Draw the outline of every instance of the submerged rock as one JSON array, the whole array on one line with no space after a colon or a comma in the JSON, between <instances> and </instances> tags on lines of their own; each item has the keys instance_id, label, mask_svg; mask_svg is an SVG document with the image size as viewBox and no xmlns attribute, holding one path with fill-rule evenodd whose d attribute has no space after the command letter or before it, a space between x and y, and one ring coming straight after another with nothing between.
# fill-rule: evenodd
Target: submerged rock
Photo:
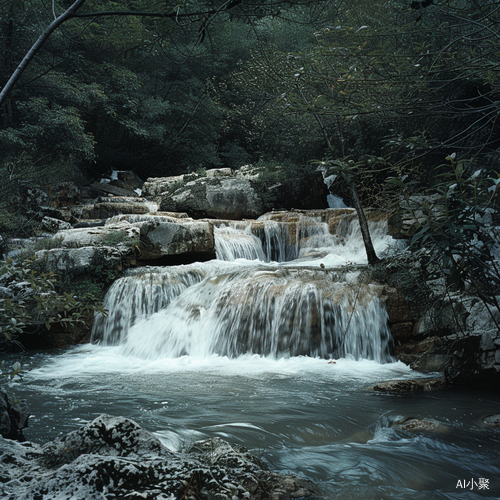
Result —
<instances>
[{"instance_id":1,"label":"submerged rock","mask_svg":"<svg viewBox=\"0 0 500 500\"><path fill-rule=\"evenodd\" d=\"M500 414L495 414L497 415L490 415L483 417L481 421L483 425L489 428L500 430Z\"/></svg>"},{"instance_id":2,"label":"submerged rock","mask_svg":"<svg viewBox=\"0 0 500 500\"><path fill-rule=\"evenodd\" d=\"M136 498L155 500L185 499L214 500L246 499L251 500L305 498L317 495L317 488L310 482L296 477L269 472L263 462L250 454L242 447L230 444L218 438L198 443L188 452L174 454L165 448L158 439L134 422L125 418L102 415L83 427L41 447L30 443L22 444L7 440L1 441L0 472L0 492L6 500L20 500L65 498L75 500L98 500L122 498Z\"/></svg>"},{"instance_id":3,"label":"submerged rock","mask_svg":"<svg viewBox=\"0 0 500 500\"><path fill-rule=\"evenodd\" d=\"M427 432L442 433L450 431L450 427L447 425L432 419L424 419L408 418L403 420L396 423L393 427L400 430L408 432Z\"/></svg>"}]
</instances>

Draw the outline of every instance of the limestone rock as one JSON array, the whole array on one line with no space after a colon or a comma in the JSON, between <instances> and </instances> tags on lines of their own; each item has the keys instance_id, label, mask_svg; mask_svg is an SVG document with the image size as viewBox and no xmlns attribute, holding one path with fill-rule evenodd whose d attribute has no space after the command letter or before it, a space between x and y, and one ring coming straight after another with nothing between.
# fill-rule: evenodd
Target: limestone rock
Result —
<instances>
[{"instance_id":1,"label":"limestone rock","mask_svg":"<svg viewBox=\"0 0 500 500\"><path fill-rule=\"evenodd\" d=\"M219 178L203 178L186 183L183 187L180 187L170 195L164 196L160 203L160 210L179 212L185 212L195 217L210 217L224 219L256 218L266 211L266 207L250 180L243 178L227 177Z\"/></svg>"},{"instance_id":2,"label":"limestone rock","mask_svg":"<svg viewBox=\"0 0 500 500\"><path fill-rule=\"evenodd\" d=\"M286 187L281 184L267 185L259 179L259 172L243 167L235 172L230 169L213 169L208 171L206 176L192 174L172 177L147 179L144 185L144 195L153 197L163 211L184 212L195 218L203 218L207 217L232 220L244 218L256 218L276 207L291 208L293 204L297 208L326 208L328 191L319 172L290 191L290 186Z\"/></svg>"},{"instance_id":3,"label":"limestone rock","mask_svg":"<svg viewBox=\"0 0 500 500\"><path fill-rule=\"evenodd\" d=\"M209 178L226 177L233 176L234 174L232 169L230 168L217 168L215 169L211 169L206 171L206 176Z\"/></svg>"},{"instance_id":4,"label":"limestone rock","mask_svg":"<svg viewBox=\"0 0 500 500\"><path fill-rule=\"evenodd\" d=\"M75 500L102 500L114 498L138 498L150 500L164 500L176 498L187 498L229 500L236 498L285 500L312 497L319 492L311 482L294 477L269 472L261 460L251 456L243 447L231 445L218 438L196 444L189 452L174 454L167 450L158 439L132 421L124 418L102 415L80 429L42 447L28 443L24 445L9 441L0 441L0 495L6 500L31 500L35 498L65 498Z\"/></svg>"},{"instance_id":5,"label":"limestone rock","mask_svg":"<svg viewBox=\"0 0 500 500\"><path fill-rule=\"evenodd\" d=\"M144 214L157 211L158 206L148 201L143 198L126 196L117 196L109 198L98 198L96 203L73 208L73 211L78 218L89 219L106 219L117 215L126 214Z\"/></svg>"},{"instance_id":6,"label":"limestone rock","mask_svg":"<svg viewBox=\"0 0 500 500\"><path fill-rule=\"evenodd\" d=\"M94 245L103 246L114 246L122 243L128 247L132 247L139 242L140 232L140 228L125 221L121 222L100 227L84 228L76 228L58 232L54 237L54 241L57 241L58 246L62 248L73 248L86 247Z\"/></svg>"},{"instance_id":7,"label":"limestone rock","mask_svg":"<svg viewBox=\"0 0 500 500\"><path fill-rule=\"evenodd\" d=\"M119 251L114 248L106 246L97 247L91 246L77 248L57 248L49 250L43 250L36 252L33 267L40 272L52 272L56 274L62 274L68 277L72 277L84 274L100 266L104 269L115 269L121 265L121 255Z\"/></svg>"},{"instance_id":8,"label":"limestone rock","mask_svg":"<svg viewBox=\"0 0 500 500\"><path fill-rule=\"evenodd\" d=\"M207 222L199 221L185 221L182 219L173 219L167 220L156 218L155 219L136 223L133 223L135 227L140 228L141 248L141 253L140 257L143 259L153 259L169 255L174 255L188 253L215 253L215 247L213 229L212 225Z\"/></svg>"},{"instance_id":9,"label":"limestone rock","mask_svg":"<svg viewBox=\"0 0 500 500\"><path fill-rule=\"evenodd\" d=\"M142 190L143 182L134 172L130 171L115 171L112 179L109 184L124 189L131 191L136 192L136 190Z\"/></svg>"},{"instance_id":10,"label":"limestone rock","mask_svg":"<svg viewBox=\"0 0 500 500\"><path fill-rule=\"evenodd\" d=\"M484 426L498 430L500 430L500 414L495 414L497 415L489 415L482 418L482 423Z\"/></svg>"},{"instance_id":11,"label":"limestone rock","mask_svg":"<svg viewBox=\"0 0 500 500\"><path fill-rule=\"evenodd\" d=\"M397 423L394 427L400 430L408 432L425 432L442 433L450 431L450 427L447 425L432 419L421 419L409 418Z\"/></svg>"}]
</instances>

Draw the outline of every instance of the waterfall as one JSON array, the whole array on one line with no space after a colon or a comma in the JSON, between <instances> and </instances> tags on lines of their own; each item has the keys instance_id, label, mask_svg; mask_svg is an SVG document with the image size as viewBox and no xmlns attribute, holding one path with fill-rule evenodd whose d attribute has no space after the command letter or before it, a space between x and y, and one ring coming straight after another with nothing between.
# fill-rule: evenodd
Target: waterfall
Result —
<instances>
[{"instance_id":1,"label":"waterfall","mask_svg":"<svg viewBox=\"0 0 500 500\"><path fill-rule=\"evenodd\" d=\"M338 225L343 237L329 234L327 224L312 218L298 217L291 223L269 220L230 222L214 228L217 260L174 267L136 269L115 282L107 294L104 306L109 312L107 316L97 315L91 338L105 345L118 345L124 354L145 359L176 358L183 356L205 357L216 355L234 358L244 354L255 354L277 358L307 356L331 359L349 356L387 362L394 360L390 354L391 336L387 324L387 314L373 287L358 282L355 274L348 274L318 265L318 258L327 261L360 238L355 227Z\"/></svg>"}]
</instances>

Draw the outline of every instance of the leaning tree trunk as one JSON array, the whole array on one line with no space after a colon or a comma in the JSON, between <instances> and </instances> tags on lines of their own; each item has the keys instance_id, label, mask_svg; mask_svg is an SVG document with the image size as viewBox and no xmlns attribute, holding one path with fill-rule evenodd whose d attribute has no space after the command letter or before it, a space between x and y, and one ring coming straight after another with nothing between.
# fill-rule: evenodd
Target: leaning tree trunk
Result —
<instances>
[{"instance_id":1,"label":"leaning tree trunk","mask_svg":"<svg viewBox=\"0 0 500 500\"><path fill-rule=\"evenodd\" d=\"M369 265L376 264L380 260L376 254L371 238L367 220L358 196L354 180L350 172L341 169L340 174L347 184L350 191L353 204L358 216L360 227ZM321 129L327 144L332 152L333 148L325 127L321 119L317 113L313 113L313 115ZM299 92L306 104L308 103L307 99L298 86Z\"/></svg>"},{"instance_id":2,"label":"leaning tree trunk","mask_svg":"<svg viewBox=\"0 0 500 500\"><path fill-rule=\"evenodd\" d=\"M5 102L7 97L26 68L39 50L52 33L54 31L63 23L72 17L77 10L84 4L86 0L76 0L65 12L58 17L44 30L35 43L30 49L16 69L9 79L0 93L0 109Z\"/></svg>"},{"instance_id":3,"label":"leaning tree trunk","mask_svg":"<svg viewBox=\"0 0 500 500\"><path fill-rule=\"evenodd\" d=\"M342 173L342 176L346 182L349 188L353 205L357 213L361 232L369 264L372 265L376 263L380 260L376 254L371 238L368 225L367 219L358 196L354 180L350 174L346 173Z\"/></svg>"}]
</instances>

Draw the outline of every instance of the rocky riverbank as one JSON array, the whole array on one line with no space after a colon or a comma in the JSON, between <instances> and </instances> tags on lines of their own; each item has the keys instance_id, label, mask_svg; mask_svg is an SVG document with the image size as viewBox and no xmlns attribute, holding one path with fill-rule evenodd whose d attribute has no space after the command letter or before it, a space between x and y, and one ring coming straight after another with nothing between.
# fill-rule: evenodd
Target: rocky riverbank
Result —
<instances>
[{"instance_id":1,"label":"rocky riverbank","mask_svg":"<svg viewBox=\"0 0 500 500\"><path fill-rule=\"evenodd\" d=\"M102 415L83 427L43 446L29 442L21 443L0 438L0 493L5 500L46 500L58 498L77 500L139 499L160 500L188 499L209 500L288 500L294 498L317 498L318 490L311 482L297 477L270 472L263 461L247 452L245 448L230 444L218 438L198 442L183 453L172 453L154 436L129 419Z\"/></svg>"}]
</instances>

